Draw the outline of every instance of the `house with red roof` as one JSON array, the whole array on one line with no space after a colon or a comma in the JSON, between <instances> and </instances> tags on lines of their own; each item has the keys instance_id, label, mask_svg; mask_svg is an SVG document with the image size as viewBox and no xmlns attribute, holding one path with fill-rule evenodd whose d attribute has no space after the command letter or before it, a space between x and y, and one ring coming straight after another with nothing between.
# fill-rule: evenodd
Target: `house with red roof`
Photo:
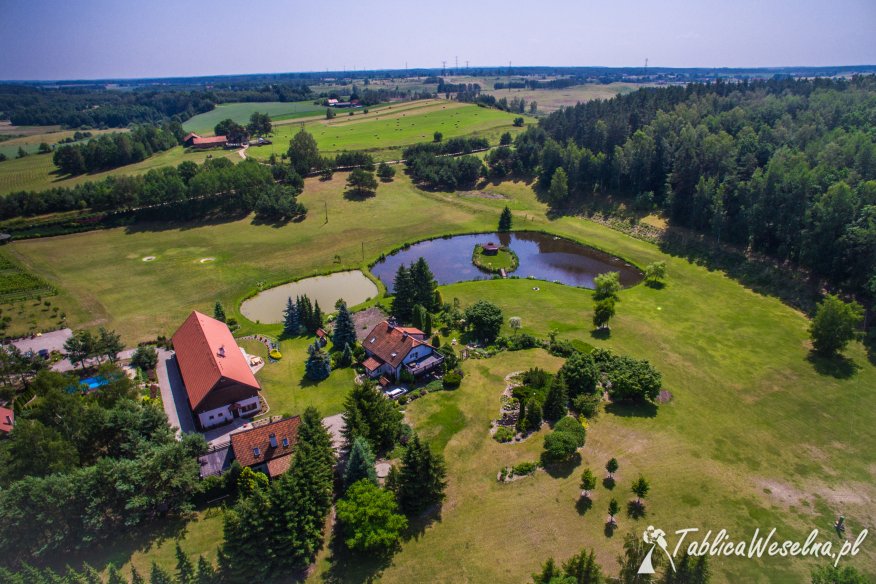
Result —
<instances>
[{"instance_id":1,"label":"house with red roof","mask_svg":"<svg viewBox=\"0 0 876 584\"><path fill-rule=\"evenodd\" d=\"M286 472L291 465L293 452L298 439L298 427L300 423L300 416L295 416L235 433L231 435L231 446L236 460L242 465L267 474L270 478L274 478Z\"/></svg>"},{"instance_id":2,"label":"house with red roof","mask_svg":"<svg viewBox=\"0 0 876 584\"><path fill-rule=\"evenodd\" d=\"M227 144L227 138L224 136L202 137L194 133L189 133L183 140L183 146L190 147L196 149L203 149L219 147L225 147Z\"/></svg>"},{"instance_id":3,"label":"house with red roof","mask_svg":"<svg viewBox=\"0 0 876 584\"><path fill-rule=\"evenodd\" d=\"M12 409L4 407L0 407L0 436L6 436L11 432L14 426L14 421L15 415Z\"/></svg>"},{"instance_id":4,"label":"house with red roof","mask_svg":"<svg viewBox=\"0 0 876 584\"><path fill-rule=\"evenodd\" d=\"M437 369L443 362L444 357L430 344L425 340L426 334L422 331L412 327L399 327L387 321L383 321L375 326L368 334L362 342L366 355L363 365L368 376L372 378L386 377L398 381L405 370L416 378Z\"/></svg>"},{"instance_id":5,"label":"house with red roof","mask_svg":"<svg viewBox=\"0 0 876 584\"><path fill-rule=\"evenodd\" d=\"M172 337L175 356L187 394L190 408L200 427L205 429L230 422L235 418L252 416L260 411L259 385L243 353L237 344L226 324L194 310Z\"/></svg>"}]
</instances>

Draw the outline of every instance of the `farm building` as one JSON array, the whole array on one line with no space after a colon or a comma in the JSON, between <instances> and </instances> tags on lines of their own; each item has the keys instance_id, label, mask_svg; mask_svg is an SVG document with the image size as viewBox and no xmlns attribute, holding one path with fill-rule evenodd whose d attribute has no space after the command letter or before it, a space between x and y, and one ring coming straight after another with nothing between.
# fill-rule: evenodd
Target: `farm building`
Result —
<instances>
[{"instance_id":1,"label":"farm building","mask_svg":"<svg viewBox=\"0 0 876 584\"><path fill-rule=\"evenodd\" d=\"M12 430L14 426L14 421L15 415L12 409L4 407L0 407L0 437L8 435Z\"/></svg>"},{"instance_id":2,"label":"farm building","mask_svg":"<svg viewBox=\"0 0 876 584\"><path fill-rule=\"evenodd\" d=\"M273 479L288 470L292 461L292 455L297 442L300 420L299 416L295 416L232 434L231 439L231 444L235 459L243 466L247 466L264 473Z\"/></svg>"},{"instance_id":3,"label":"farm building","mask_svg":"<svg viewBox=\"0 0 876 584\"><path fill-rule=\"evenodd\" d=\"M194 133L190 133L184 138L183 142L184 146L199 149L204 149L220 147L226 147L227 143L226 136L202 137Z\"/></svg>"},{"instance_id":4,"label":"farm building","mask_svg":"<svg viewBox=\"0 0 876 584\"><path fill-rule=\"evenodd\" d=\"M235 418L256 415L260 410L259 385L243 353L236 343L226 324L194 310L173 336L172 341L181 375L194 417L202 428L208 428L230 422Z\"/></svg>"},{"instance_id":5,"label":"farm building","mask_svg":"<svg viewBox=\"0 0 876 584\"><path fill-rule=\"evenodd\" d=\"M432 345L425 341L425 332L411 327L397 327L386 320L375 326L364 339L363 344L366 355L363 365L369 377L374 378L385 376L398 381L405 370L415 377L428 373L440 366L444 358Z\"/></svg>"}]
</instances>

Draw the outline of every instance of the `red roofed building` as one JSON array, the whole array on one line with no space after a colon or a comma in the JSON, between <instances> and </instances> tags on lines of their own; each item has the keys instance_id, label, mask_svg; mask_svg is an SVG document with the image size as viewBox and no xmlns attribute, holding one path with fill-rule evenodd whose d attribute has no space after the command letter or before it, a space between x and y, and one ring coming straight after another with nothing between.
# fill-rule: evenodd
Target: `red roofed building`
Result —
<instances>
[{"instance_id":1,"label":"red roofed building","mask_svg":"<svg viewBox=\"0 0 876 584\"><path fill-rule=\"evenodd\" d=\"M297 442L300 419L298 415L247 430L231 434L231 443L235 458L241 465L250 467L254 470L263 472L273 478L287 471L291 465L294 448Z\"/></svg>"},{"instance_id":2,"label":"red roofed building","mask_svg":"<svg viewBox=\"0 0 876 584\"><path fill-rule=\"evenodd\" d=\"M4 436L13 430L15 414L13 410L5 407L0 407L0 436Z\"/></svg>"},{"instance_id":3,"label":"red roofed building","mask_svg":"<svg viewBox=\"0 0 876 584\"><path fill-rule=\"evenodd\" d=\"M224 136L202 137L194 133L190 133L184 138L183 142L184 146L199 149L203 149L217 147L225 147L227 143L227 138Z\"/></svg>"},{"instance_id":4,"label":"red roofed building","mask_svg":"<svg viewBox=\"0 0 876 584\"><path fill-rule=\"evenodd\" d=\"M374 327L362 342L367 357L362 363L369 377L376 378L383 376L399 381L402 371L407 371L415 377L429 372L440 366L444 358L432 345L425 341L425 333L416 328L395 326L387 321L383 321Z\"/></svg>"},{"instance_id":5,"label":"red roofed building","mask_svg":"<svg viewBox=\"0 0 876 584\"><path fill-rule=\"evenodd\" d=\"M229 422L234 418L254 415L260 411L259 391L260 387L245 358L225 323L194 311L172 337L172 342L192 413L202 428L208 428Z\"/></svg>"}]
</instances>

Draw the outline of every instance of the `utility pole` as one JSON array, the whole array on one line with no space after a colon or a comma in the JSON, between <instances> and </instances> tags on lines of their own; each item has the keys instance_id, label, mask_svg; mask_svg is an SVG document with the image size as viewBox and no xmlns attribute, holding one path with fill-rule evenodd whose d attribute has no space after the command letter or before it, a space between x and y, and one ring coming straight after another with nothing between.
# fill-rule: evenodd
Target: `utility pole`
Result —
<instances>
[{"instance_id":1,"label":"utility pole","mask_svg":"<svg viewBox=\"0 0 876 584\"><path fill-rule=\"evenodd\" d=\"M442 77L445 76L446 76L446 61L442 60Z\"/></svg>"},{"instance_id":2,"label":"utility pole","mask_svg":"<svg viewBox=\"0 0 876 584\"><path fill-rule=\"evenodd\" d=\"M362 258L362 262L364 263L365 256L364 255L364 241L361 242Z\"/></svg>"},{"instance_id":3,"label":"utility pole","mask_svg":"<svg viewBox=\"0 0 876 584\"><path fill-rule=\"evenodd\" d=\"M458 74L458 56L455 56L455 67L454 74Z\"/></svg>"},{"instance_id":4,"label":"utility pole","mask_svg":"<svg viewBox=\"0 0 876 584\"><path fill-rule=\"evenodd\" d=\"M327 201L324 202L325 208L325 222L327 225L328 221L327 204Z\"/></svg>"}]
</instances>

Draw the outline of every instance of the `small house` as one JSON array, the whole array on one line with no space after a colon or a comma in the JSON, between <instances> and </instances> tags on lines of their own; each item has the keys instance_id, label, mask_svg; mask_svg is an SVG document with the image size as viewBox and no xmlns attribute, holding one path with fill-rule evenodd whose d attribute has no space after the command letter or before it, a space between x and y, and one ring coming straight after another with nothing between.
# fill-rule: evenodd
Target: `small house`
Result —
<instances>
[{"instance_id":1,"label":"small house","mask_svg":"<svg viewBox=\"0 0 876 584\"><path fill-rule=\"evenodd\" d=\"M286 472L290 467L298 436L299 416L294 416L232 434L231 439L231 445L235 458L241 465L266 474L272 479Z\"/></svg>"},{"instance_id":2,"label":"small house","mask_svg":"<svg viewBox=\"0 0 876 584\"><path fill-rule=\"evenodd\" d=\"M320 347L326 346L328 339L328 334L323 328L318 328L315 333Z\"/></svg>"},{"instance_id":3,"label":"small house","mask_svg":"<svg viewBox=\"0 0 876 584\"><path fill-rule=\"evenodd\" d=\"M8 435L13 430L15 415L12 409L4 407L0 407L0 437Z\"/></svg>"},{"instance_id":4,"label":"small house","mask_svg":"<svg viewBox=\"0 0 876 584\"><path fill-rule=\"evenodd\" d=\"M378 379L383 376L396 382L400 379L402 372L406 371L415 377L419 377L437 369L443 363L444 357L432 345L425 341L425 332L412 327L399 327L387 321L383 321L375 326L368 334L362 343L367 358L362 363L369 378Z\"/></svg>"}]
</instances>

